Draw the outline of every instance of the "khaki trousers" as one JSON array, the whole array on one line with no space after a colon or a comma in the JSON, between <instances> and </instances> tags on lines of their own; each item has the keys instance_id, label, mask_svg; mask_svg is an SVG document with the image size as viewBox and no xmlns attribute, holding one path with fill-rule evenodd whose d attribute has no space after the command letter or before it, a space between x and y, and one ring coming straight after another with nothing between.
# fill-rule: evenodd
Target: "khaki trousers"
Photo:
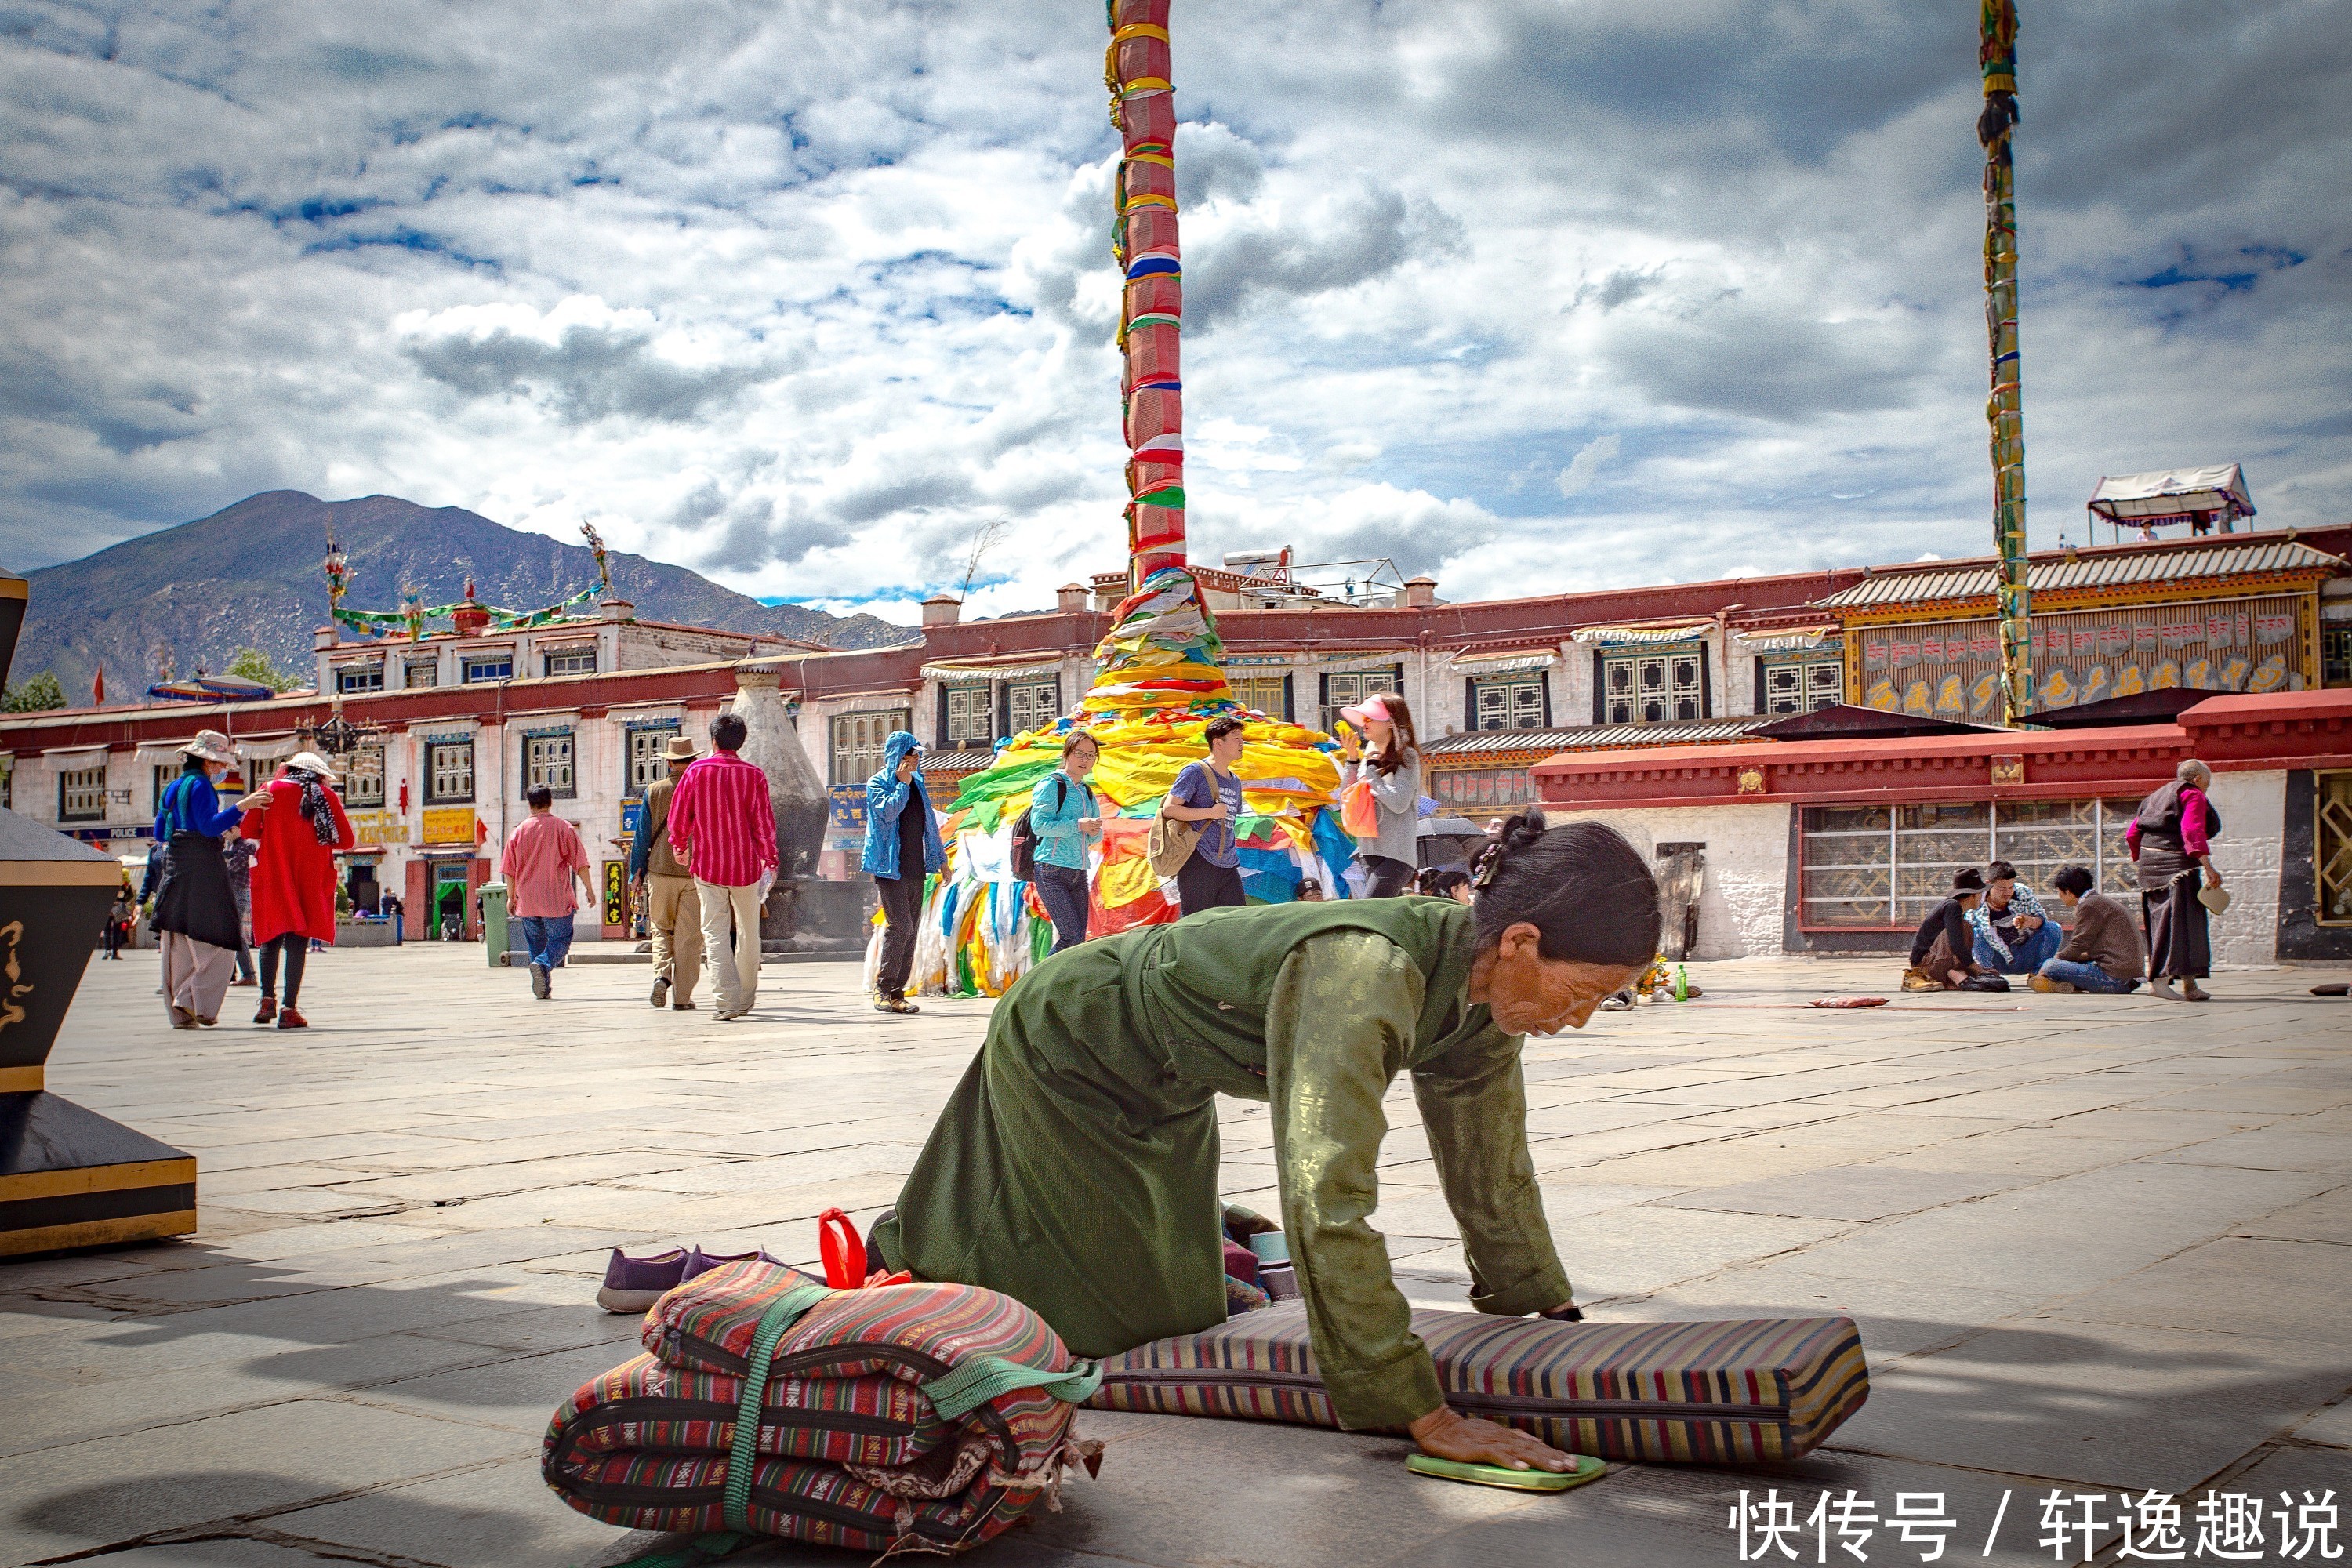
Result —
<instances>
[{"instance_id":1,"label":"khaki trousers","mask_svg":"<svg viewBox=\"0 0 2352 1568\"><path fill-rule=\"evenodd\" d=\"M177 931L158 932L167 1016L174 1005L207 1022L216 1020L238 955L236 950L199 942Z\"/></svg>"},{"instance_id":2,"label":"khaki trousers","mask_svg":"<svg viewBox=\"0 0 2352 1568\"><path fill-rule=\"evenodd\" d=\"M695 879L699 908L703 954L709 958L719 1012L748 1011L756 1002L761 955L760 907L756 886L731 887ZM730 933L730 926L741 934L739 942Z\"/></svg>"},{"instance_id":3,"label":"khaki trousers","mask_svg":"<svg viewBox=\"0 0 2352 1568\"><path fill-rule=\"evenodd\" d=\"M646 879L649 924L654 967L671 981L673 1005L688 1002L699 975L703 951L699 905L691 877L649 874Z\"/></svg>"}]
</instances>

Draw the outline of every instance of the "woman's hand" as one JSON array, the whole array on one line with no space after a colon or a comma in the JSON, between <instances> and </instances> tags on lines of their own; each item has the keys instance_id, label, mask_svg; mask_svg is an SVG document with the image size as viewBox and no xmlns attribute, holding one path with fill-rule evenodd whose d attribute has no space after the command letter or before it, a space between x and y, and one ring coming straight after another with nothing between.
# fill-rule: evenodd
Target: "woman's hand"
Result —
<instances>
[{"instance_id":1,"label":"woman's hand","mask_svg":"<svg viewBox=\"0 0 2352 1568\"><path fill-rule=\"evenodd\" d=\"M1411 1424L1409 1429L1421 1452L1454 1462L1487 1464L1512 1469L1539 1469L1565 1473L1574 1467L1573 1458L1530 1435L1480 1418L1464 1417L1442 1404L1436 1410Z\"/></svg>"},{"instance_id":2,"label":"woman's hand","mask_svg":"<svg viewBox=\"0 0 2352 1568\"><path fill-rule=\"evenodd\" d=\"M270 806L272 796L268 790L265 789L247 794L236 803L236 809L246 812L266 812Z\"/></svg>"},{"instance_id":3,"label":"woman's hand","mask_svg":"<svg viewBox=\"0 0 2352 1568\"><path fill-rule=\"evenodd\" d=\"M1084 834L1090 837L1100 833L1102 823L1098 816L1088 816L1079 819L1077 825Z\"/></svg>"},{"instance_id":4,"label":"woman's hand","mask_svg":"<svg viewBox=\"0 0 2352 1568\"><path fill-rule=\"evenodd\" d=\"M2223 886L2223 878L2218 869L2209 862L2204 867L2206 884L2209 888L2218 889Z\"/></svg>"}]
</instances>

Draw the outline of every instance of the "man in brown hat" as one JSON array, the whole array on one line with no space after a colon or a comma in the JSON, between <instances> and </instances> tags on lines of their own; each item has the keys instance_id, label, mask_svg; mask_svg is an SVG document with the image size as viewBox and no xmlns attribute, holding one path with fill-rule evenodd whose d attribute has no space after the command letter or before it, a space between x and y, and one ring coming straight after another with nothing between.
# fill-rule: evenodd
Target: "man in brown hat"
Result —
<instances>
[{"instance_id":1,"label":"man in brown hat","mask_svg":"<svg viewBox=\"0 0 2352 1568\"><path fill-rule=\"evenodd\" d=\"M1988 967L1973 962L1974 935L1968 915L1985 896L1986 881L1980 871L1972 867L1960 868L1952 879L1950 894L1931 909L1916 931L1910 952L1910 967L1903 973L1902 989L1911 991L1958 989L1971 978L1994 973Z\"/></svg>"},{"instance_id":2,"label":"man in brown hat","mask_svg":"<svg viewBox=\"0 0 2352 1568\"><path fill-rule=\"evenodd\" d=\"M691 740L679 733L670 738L663 752L668 773L647 787L631 851L631 873L634 885L646 899L656 973L650 998L652 1006L692 1011L691 995L699 973L702 951L698 897L690 871L676 856L667 831L669 807L678 779L697 757Z\"/></svg>"}]
</instances>

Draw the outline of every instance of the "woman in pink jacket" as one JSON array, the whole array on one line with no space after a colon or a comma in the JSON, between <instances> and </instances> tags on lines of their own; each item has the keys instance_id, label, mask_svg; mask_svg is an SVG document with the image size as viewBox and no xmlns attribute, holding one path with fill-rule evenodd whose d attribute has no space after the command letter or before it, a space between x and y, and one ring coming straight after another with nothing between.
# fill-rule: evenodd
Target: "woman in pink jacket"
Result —
<instances>
[{"instance_id":1,"label":"woman in pink jacket","mask_svg":"<svg viewBox=\"0 0 2352 1568\"><path fill-rule=\"evenodd\" d=\"M2208 798L2212 774L2204 763L2192 759L2179 763L2175 781L2152 793L2143 802L2126 834L2127 847L2137 863L2153 994L2168 1000L2206 1001L2210 995L2196 983L2210 973L2210 952L2207 907L2200 896L2204 888L2220 889L2224 880L2211 860L2209 837L2221 830L2220 818ZM2181 992L2172 990L2175 979L2183 983Z\"/></svg>"}]
</instances>

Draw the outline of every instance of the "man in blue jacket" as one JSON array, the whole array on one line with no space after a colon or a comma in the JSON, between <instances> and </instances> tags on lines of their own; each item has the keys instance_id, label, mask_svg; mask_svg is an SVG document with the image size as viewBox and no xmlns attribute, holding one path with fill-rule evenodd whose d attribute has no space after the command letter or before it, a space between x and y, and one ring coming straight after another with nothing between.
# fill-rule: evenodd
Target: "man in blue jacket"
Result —
<instances>
[{"instance_id":1,"label":"man in blue jacket","mask_svg":"<svg viewBox=\"0 0 2352 1568\"><path fill-rule=\"evenodd\" d=\"M877 1011L910 1015L920 1010L904 995L911 968L927 875L944 868L944 850L919 771L920 746L913 733L900 731L887 736L883 766L869 778L866 787L866 829L861 867L875 879L887 925L873 1004Z\"/></svg>"}]
</instances>

